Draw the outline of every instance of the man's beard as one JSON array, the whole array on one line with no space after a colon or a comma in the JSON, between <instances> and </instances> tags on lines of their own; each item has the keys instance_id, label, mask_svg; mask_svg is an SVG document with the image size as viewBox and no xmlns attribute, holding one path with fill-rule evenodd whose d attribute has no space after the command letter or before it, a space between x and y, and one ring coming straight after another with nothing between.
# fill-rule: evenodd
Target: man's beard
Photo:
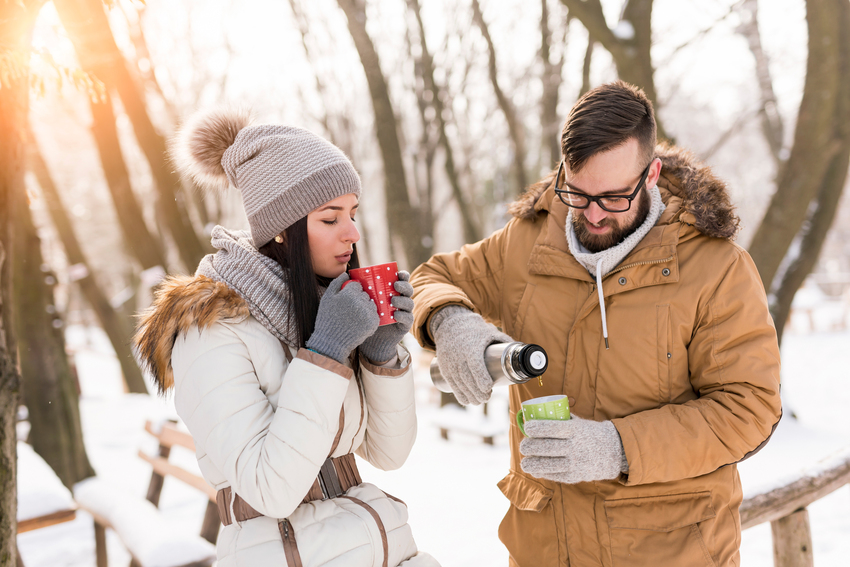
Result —
<instances>
[{"instance_id":1,"label":"man's beard","mask_svg":"<svg viewBox=\"0 0 850 567\"><path fill-rule=\"evenodd\" d=\"M602 220L597 226L601 227L605 226L612 227L609 231L601 235L592 234L587 228L587 221L583 214L577 210L573 210L572 223L579 242L592 253L597 253L608 249L620 243L640 227L647 218L651 204L648 191L644 188L638 199L637 213L632 222L622 228L615 219L609 216Z\"/></svg>"}]
</instances>

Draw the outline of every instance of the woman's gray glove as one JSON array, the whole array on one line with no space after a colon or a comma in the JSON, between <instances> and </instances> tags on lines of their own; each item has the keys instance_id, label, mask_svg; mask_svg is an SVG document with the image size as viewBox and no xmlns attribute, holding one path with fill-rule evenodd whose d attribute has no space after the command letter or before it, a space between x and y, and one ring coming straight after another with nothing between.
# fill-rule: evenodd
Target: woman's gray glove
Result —
<instances>
[{"instance_id":1,"label":"woman's gray glove","mask_svg":"<svg viewBox=\"0 0 850 567\"><path fill-rule=\"evenodd\" d=\"M435 312L429 323L429 329L436 345L437 361L442 375L450 385L458 401L463 405L476 405L487 401L491 395L493 382L487 370L484 359L484 350L493 343L512 342L512 338L501 332L493 325L487 322L478 314L464 307L456 305L450 305Z\"/></svg>"},{"instance_id":2,"label":"woman's gray glove","mask_svg":"<svg viewBox=\"0 0 850 567\"><path fill-rule=\"evenodd\" d=\"M568 420L527 420L524 426L527 437L520 442L520 452L526 457L521 460L521 470L535 477L570 484L617 478L621 473L628 473L628 465L619 433L611 421L598 422L579 418L574 415Z\"/></svg>"},{"instance_id":3,"label":"woman's gray glove","mask_svg":"<svg viewBox=\"0 0 850 567\"><path fill-rule=\"evenodd\" d=\"M351 352L377 330L380 319L375 306L367 293L363 291L359 282L352 282L343 288L349 277L347 273L343 273L331 282L321 299L313 332L306 344L308 348L344 364Z\"/></svg>"},{"instance_id":4,"label":"woman's gray glove","mask_svg":"<svg viewBox=\"0 0 850 567\"><path fill-rule=\"evenodd\" d=\"M398 281L394 283L394 289L399 294L392 297L390 301L392 305L396 310L393 315L396 323L381 326L360 345L360 353L374 363L385 363L394 357L397 353L397 345L411 328L414 318L412 312L414 305L412 297L414 289L409 282L410 274L405 271L398 271Z\"/></svg>"}]
</instances>

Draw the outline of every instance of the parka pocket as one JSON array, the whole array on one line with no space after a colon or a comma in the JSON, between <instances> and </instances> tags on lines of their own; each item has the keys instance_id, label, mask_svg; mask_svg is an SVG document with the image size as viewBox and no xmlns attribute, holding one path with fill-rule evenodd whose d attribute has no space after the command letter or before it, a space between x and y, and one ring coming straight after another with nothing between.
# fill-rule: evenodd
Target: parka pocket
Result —
<instances>
[{"instance_id":1,"label":"parka pocket","mask_svg":"<svg viewBox=\"0 0 850 567\"><path fill-rule=\"evenodd\" d=\"M604 505L608 523L613 567L639 565L675 565L679 567L716 567L716 563L706 542L699 524L711 521L716 517L709 492L612 500L607 500Z\"/></svg>"},{"instance_id":2,"label":"parka pocket","mask_svg":"<svg viewBox=\"0 0 850 567\"><path fill-rule=\"evenodd\" d=\"M555 520L554 506L552 500L555 491L528 477L515 472L511 472L496 485L512 504L499 527L498 536L508 550L515 563L519 565L561 565L559 558L559 540Z\"/></svg>"}]
</instances>

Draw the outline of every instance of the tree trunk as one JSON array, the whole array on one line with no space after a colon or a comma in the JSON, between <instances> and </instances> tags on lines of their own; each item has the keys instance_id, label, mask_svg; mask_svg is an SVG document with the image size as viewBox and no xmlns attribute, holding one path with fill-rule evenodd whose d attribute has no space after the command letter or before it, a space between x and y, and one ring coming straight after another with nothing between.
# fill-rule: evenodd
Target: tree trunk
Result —
<instances>
[{"instance_id":1,"label":"tree trunk","mask_svg":"<svg viewBox=\"0 0 850 567\"><path fill-rule=\"evenodd\" d=\"M562 81L561 77L565 50L561 55L559 60L554 63L551 59L552 32L549 26L549 17L548 0L541 0L541 48L540 53L543 69L542 83L543 89L541 99L541 121L542 143L544 153L548 158L544 163L544 169L548 171L561 161L561 150L560 135L562 122L559 118L557 109L559 98L559 90ZM569 18L567 18L564 40L566 45L566 34L569 27Z\"/></svg>"},{"instance_id":2,"label":"tree trunk","mask_svg":"<svg viewBox=\"0 0 850 567\"><path fill-rule=\"evenodd\" d=\"M620 22L615 30L609 29L604 16L600 0L561 0L573 16L580 20L594 40L599 42L612 56L619 78L641 88L652 102L656 110L656 119L659 138L669 138L663 126L658 112L660 108L654 83L654 71L650 52L652 40L651 19L653 0L626 0Z\"/></svg>"},{"instance_id":3,"label":"tree trunk","mask_svg":"<svg viewBox=\"0 0 850 567\"><path fill-rule=\"evenodd\" d=\"M739 28L739 32L746 38L756 66L756 76L761 94L760 116L763 133L778 169L782 166L781 150L783 146L784 132L784 126L773 87L768 58L762 47L758 20L758 0L744 0L741 6L742 18L743 22Z\"/></svg>"},{"instance_id":4,"label":"tree trunk","mask_svg":"<svg viewBox=\"0 0 850 567\"><path fill-rule=\"evenodd\" d=\"M17 463L16 456L16 421L19 398L20 378L17 372L14 355L15 349L11 312L11 263L8 257L14 246L14 231L12 227L14 195L25 193L24 175L25 169L25 127L28 111L29 62L32 27L43 0L28 0L19 2L0 2L0 47L21 61L22 68L14 70L3 67L0 71L0 173L0 565L9 566L17 563L16 532L17 499L16 488Z\"/></svg>"},{"instance_id":5,"label":"tree trunk","mask_svg":"<svg viewBox=\"0 0 850 567\"><path fill-rule=\"evenodd\" d=\"M429 95L434 93L427 88L421 46L418 35L420 31L419 27L411 25L408 17L405 36L408 55L414 63L413 67L415 79L412 89L415 95L419 119L422 130L417 150L414 155L413 178L415 189L418 196L420 220L424 238L433 240L433 236L435 226L434 203L434 163L439 142L434 139L435 127L433 118L428 116L429 111L434 111ZM408 0L408 10L412 13L413 8ZM420 45L420 50L414 49L414 45Z\"/></svg>"},{"instance_id":6,"label":"tree trunk","mask_svg":"<svg viewBox=\"0 0 850 567\"><path fill-rule=\"evenodd\" d=\"M777 187L763 219L750 244L749 252L758 268L765 289L771 291L781 264L808 215L811 203L821 191L830 167L839 156L841 149L837 128L841 85L842 13L846 8L846 0L807 0L807 13L809 49L805 86L797 120L793 147L788 160L778 175Z\"/></svg>"},{"instance_id":7,"label":"tree trunk","mask_svg":"<svg viewBox=\"0 0 850 567\"><path fill-rule=\"evenodd\" d=\"M92 132L98 151L105 178L112 197L120 226L127 248L140 263L143 270L158 266L165 268L167 264L161 244L148 229L141 209L131 186L129 173L121 151L112 103L108 94L103 101L89 101L92 117Z\"/></svg>"},{"instance_id":8,"label":"tree trunk","mask_svg":"<svg viewBox=\"0 0 850 567\"><path fill-rule=\"evenodd\" d=\"M410 221L417 218L417 213L410 201L399 139L396 127L396 120L387 85L375 47L366 29L366 16L364 0L338 0L339 5L347 17L348 27L364 69L371 96L375 118L376 132L384 166L385 180L386 210L390 238L397 236L401 238L409 269L411 270L429 258L431 253L431 245L426 247L419 223Z\"/></svg>"},{"instance_id":9,"label":"tree trunk","mask_svg":"<svg viewBox=\"0 0 850 567\"><path fill-rule=\"evenodd\" d=\"M500 109L505 116L514 152L514 168L517 181L517 194L521 194L528 186L525 168L525 157L526 153L524 129L521 121L517 115L516 109L511 101L502 90L498 80L498 69L495 48L486 22L483 17L478 0L472 0L473 18L480 30L488 46L488 63L490 80Z\"/></svg>"},{"instance_id":10,"label":"tree trunk","mask_svg":"<svg viewBox=\"0 0 850 567\"><path fill-rule=\"evenodd\" d=\"M591 89L590 78L593 51L595 46L595 42L592 35L588 34L588 41L582 67L582 83L579 95L580 97L587 93Z\"/></svg>"},{"instance_id":11,"label":"tree trunk","mask_svg":"<svg viewBox=\"0 0 850 567\"><path fill-rule=\"evenodd\" d=\"M29 411L30 430L29 441L38 454L47 462L69 489L77 482L95 474L86 455L82 434L77 387L65 350L62 321L55 313L53 295L54 275L44 271L40 240L33 222L26 192L13 195L15 215L13 225L16 235L13 256L13 283L14 324L21 370L24 401Z\"/></svg>"},{"instance_id":12,"label":"tree trunk","mask_svg":"<svg viewBox=\"0 0 850 567\"><path fill-rule=\"evenodd\" d=\"M461 187L458 173L455 165L454 150L447 134L446 109L444 103L445 93L441 86L437 85L435 78L435 66L427 44L424 25L421 15L421 8L418 0L408 0L408 6L416 18L420 42L422 73L426 91L430 91L431 95L430 102L434 111L435 121L439 138L438 141L444 152L444 166L452 191L452 195L460 211L465 242L469 243L479 241L482 237L481 230L472 213L472 208Z\"/></svg>"},{"instance_id":13,"label":"tree trunk","mask_svg":"<svg viewBox=\"0 0 850 567\"><path fill-rule=\"evenodd\" d=\"M842 193L846 185L850 166L850 4L844 1L835 0L835 19L839 21L839 70L840 84L834 124L834 134L838 149L828 166L827 171L814 202L814 211L803 224L799 234L800 244L795 260L791 262L778 284L772 309L776 328L781 342L785 325L789 316L794 295L815 266L821 249L834 220Z\"/></svg>"},{"instance_id":14,"label":"tree trunk","mask_svg":"<svg viewBox=\"0 0 850 567\"><path fill-rule=\"evenodd\" d=\"M137 141L149 164L158 194L157 204L160 216L171 235L186 268L193 270L207 250L192 226L180 189L180 178L167 161L166 142L156 131L146 110L144 100L127 67L126 61L115 43L101 0L55 0L54 4L66 31L74 46L83 69L98 78L109 88L117 91L133 127Z\"/></svg>"},{"instance_id":15,"label":"tree trunk","mask_svg":"<svg viewBox=\"0 0 850 567\"><path fill-rule=\"evenodd\" d=\"M96 281L95 275L87 261L74 232L72 222L63 205L58 190L33 137L30 141L30 167L40 186L52 220L64 248L69 265L76 267L81 276L76 281L89 304L95 312L101 326L109 338L121 366L128 392L148 394L141 371L134 358L130 345L133 326L129 320L119 316Z\"/></svg>"}]
</instances>

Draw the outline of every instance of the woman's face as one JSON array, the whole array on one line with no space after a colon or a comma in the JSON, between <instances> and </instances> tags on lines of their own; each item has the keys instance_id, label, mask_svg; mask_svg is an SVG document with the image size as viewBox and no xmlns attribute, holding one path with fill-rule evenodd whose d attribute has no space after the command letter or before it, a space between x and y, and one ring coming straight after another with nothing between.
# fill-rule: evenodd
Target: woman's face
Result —
<instances>
[{"instance_id":1,"label":"woman's face","mask_svg":"<svg viewBox=\"0 0 850 567\"><path fill-rule=\"evenodd\" d=\"M317 276L335 278L345 272L353 251L353 244L359 241L360 235L355 224L355 214L359 205L357 196L353 193L341 196L321 206L307 215L307 234L313 269Z\"/></svg>"}]
</instances>

